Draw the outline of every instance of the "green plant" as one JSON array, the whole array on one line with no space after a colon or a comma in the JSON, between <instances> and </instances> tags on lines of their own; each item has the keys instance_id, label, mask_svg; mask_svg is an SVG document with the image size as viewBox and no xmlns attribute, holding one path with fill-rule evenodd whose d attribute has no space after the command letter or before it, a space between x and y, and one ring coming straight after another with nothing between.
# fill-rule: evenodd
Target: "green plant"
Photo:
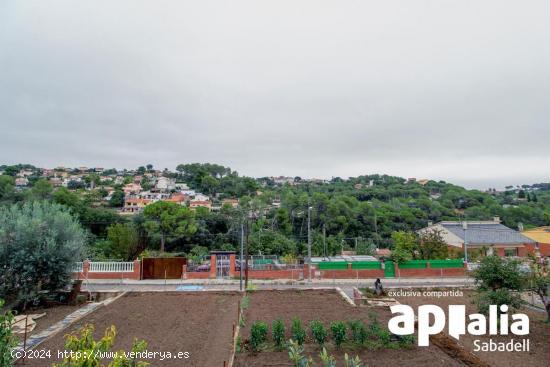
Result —
<instances>
[{"instance_id":1,"label":"green plant","mask_svg":"<svg viewBox=\"0 0 550 367\"><path fill-rule=\"evenodd\" d=\"M378 338L380 341L384 346L388 346L390 344L391 340L391 334L388 330L381 328L378 332Z\"/></svg>"},{"instance_id":2,"label":"green plant","mask_svg":"<svg viewBox=\"0 0 550 367\"><path fill-rule=\"evenodd\" d=\"M414 345L415 341L415 337L412 333L411 335L406 335L398 336L399 344L400 346L405 347L409 347Z\"/></svg>"},{"instance_id":3,"label":"green plant","mask_svg":"<svg viewBox=\"0 0 550 367\"><path fill-rule=\"evenodd\" d=\"M346 341L346 336L347 328L345 323L341 321L331 322L331 327L332 337L335 344L337 348L340 348L342 344Z\"/></svg>"},{"instance_id":4,"label":"green plant","mask_svg":"<svg viewBox=\"0 0 550 367\"><path fill-rule=\"evenodd\" d=\"M75 334L71 334L66 337L65 350L73 352L63 359L61 363L52 365L55 367L78 367L101 366L100 353L108 352L112 347L114 343L116 335L116 330L114 325L106 330L104 335L99 341L95 341L93 337L94 328L92 324L87 324ZM143 367L148 365L148 363L127 357L132 354L122 351L118 351L107 367ZM135 339L131 351L135 355L147 349L147 342Z\"/></svg>"},{"instance_id":5,"label":"green plant","mask_svg":"<svg viewBox=\"0 0 550 367\"><path fill-rule=\"evenodd\" d=\"M344 357L344 366L347 367L360 367L363 365L359 357L357 356L354 358L350 359L347 353L346 353Z\"/></svg>"},{"instance_id":6,"label":"green plant","mask_svg":"<svg viewBox=\"0 0 550 367\"><path fill-rule=\"evenodd\" d=\"M235 351L236 353L240 353L242 349L241 347L242 341L242 339L240 335L238 335L236 339L235 347Z\"/></svg>"},{"instance_id":7,"label":"green plant","mask_svg":"<svg viewBox=\"0 0 550 367\"><path fill-rule=\"evenodd\" d=\"M336 367L336 362L335 358L331 355L328 354L326 348L323 347L323 348L319 356L322 362L322 366L325 367Z\"/></svg>"},{"instance_id":8,"label":"green plant","mask_svg":"<svg viewBox=\"0 0 550 367\"><path fill-rule=\"evenodd\" d=\"M292 337L298 344L303 345L305 341L306 337L306 332L303 326L301 321L297 318L292 319L291 331Z\"/></svg>"},{"instance_id":9,"label":"green plant","mask_svg":"<svg viewBox=\"0 0 550 367\"><path fill-rule=\"evenodd\" d=\"M13 322L14 316L9 310L4 313L0 315L0 367L7 367L12 365L13 359L11 352L11 349L17 345L17 338L13 335L11 326ZM1 310L4 304L4 300L0 299L0 308Z\"/></svg>"},{"instance_id":10,"label":"green plant","mask_svg":"<svg viewBox=\"0 0 550 367\"><path fill-rule=\"evenodd\" d=\"M273 340L277 348L280 349L284 346L285 336L285 326L283 321L281 320L274 320L272 324L272 332Z\"/></svg>"},{"instance_id":11,"label":"green plant","mask_svg":"<svg viewBox=\"0 0 550 367\"><path fill-rule=\"evenodd\" d=\"M251 329L251 333L250 342L253 350L258 351L262 344L266 341L268 330L268 326L265 322L257 321L252 324Z\"/></svg>"},{"instance_id":12,"label":"green plant","mask_svg":"<svg viewBox=\"0 0 550 367\"><path fill-rule=\"evenodd\" d=\"M311 321L309 325L311 332L313 338L317 344L322 347L325 343L328 336L328 333L325 327L321 321L315 320Z\"/></svg>"},{"instance_id":13,"label":"green plant","mask_svg":"<svg viewBox=\"0 0 550 367\"><path fill-rule=\"evenodd\" d=\"M370 337L378 338L378 335L381 329L381 327L376 314L374 313L369 313L368 335Z\"/></svg>"},{"instance_id":14,"label":"green plant","mask_svg":"<svg viewBox=\"0 0 550 367\"><path fill-rule=\"evenodd\" d=\"M313 362L311 358L306 358L308 357L303 356L304 349L302 345L296 341L290 339L288 343L288 352L290 360L293 362L295 367L307 367L312 366Z\"/></svg>"},{"instance_id":15,"label":"green plant","mask_svg":"<svg viewBox=\"0 0 550 367\"><path fill-rule=\"evenodd\" d=\"M257 290L257 285L252 283L249 283L246 289L247 292L252 293Z\"/></svg>"},{"instance_id":16,"label":"green plant","mask_svg":"<svg viewBox=\"0 0 550 367\"><path fill-rule=\"evenodd\" d=\"M364 344L368 337L368 334L365 326L363 322L359 320L350 320L348 323L349 328L351 331L352 339L355 343L360 345Z\"/></svg>"},{"instance_id":17,"label":"green plant","mask_svg":"<svg viewBox=\"0 0 550 367\"><path fill-rule=\"evenodd\" d=\"M247 295L245 295L242 299L240 304L241 310L245 310L248 309L249 305L249 296Z\"/></svg>"}]
</instances>

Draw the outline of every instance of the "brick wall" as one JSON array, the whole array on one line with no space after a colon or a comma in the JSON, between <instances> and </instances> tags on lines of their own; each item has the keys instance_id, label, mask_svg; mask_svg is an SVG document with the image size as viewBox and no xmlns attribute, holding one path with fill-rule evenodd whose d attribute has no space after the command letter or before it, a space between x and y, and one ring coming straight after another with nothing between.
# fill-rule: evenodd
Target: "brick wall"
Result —
<instances>
[{"instance_id":1,"label":"brick wall","mask_svg":"<svg viewBox=\"0 0 550 367\"><path fill-rule=\"evenodd\" d=\"M87 259L83 263L83 268L82 272L77 272L73 273L74 278L79 279L124 279L141 280L141 262L138 260L134 260L134 268L133 272L90 272L90 263Z\"/></svg>"}]
</instances>

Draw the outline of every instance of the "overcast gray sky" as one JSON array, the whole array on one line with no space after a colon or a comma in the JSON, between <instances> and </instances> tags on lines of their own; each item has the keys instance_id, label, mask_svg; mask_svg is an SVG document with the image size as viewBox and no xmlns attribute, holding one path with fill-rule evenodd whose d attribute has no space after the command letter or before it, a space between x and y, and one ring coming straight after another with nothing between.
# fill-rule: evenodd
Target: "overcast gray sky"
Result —
<instances>
[{"instance_id":1,"label":"overcast gray sky","mask_svg":"<svg viewBox=\"0 0 550 367\"><path fill-rule=\"evenodd\" d=\"M180 162L218 162L251 176L286 175L309 177L354 176L371 173L385 173L408 177L441 179L475 188L550 181L550 1L507 0L361 0L139 1L135 0L51 1L0 0L0 164L26 162L48 167L60 165L129 168L148 163L173 169Z\"/></svg>"}]
</instances>

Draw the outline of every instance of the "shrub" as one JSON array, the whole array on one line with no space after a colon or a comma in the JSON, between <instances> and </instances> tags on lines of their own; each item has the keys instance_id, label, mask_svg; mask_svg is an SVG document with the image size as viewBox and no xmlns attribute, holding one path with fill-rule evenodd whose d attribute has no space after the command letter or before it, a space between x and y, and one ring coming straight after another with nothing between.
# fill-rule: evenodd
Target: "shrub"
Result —
<instances>
[{"instance_id":1,"label":"shrub","mask_svg":"<svg viewBox=\"0 0 550 367\"><path fill-rule=\"evenodd\" d=\"M374 313L369 313L369 315L368 336L372 337L377 338L380 331L382 329L379 322L376 314Z\"/></svg>"},{"instance_id":2,"label":"shrub","mask_svg":"<svg viewBox=\"0 0 550 367\"><path fill-rule=\"evenodd\" d=\"M354 358L350 359L347 353L346 352L344 359L344 366L347 367L360 367L363 365L359 357L357 356Z\"/></svg>"},{"instance_id":3,"label":"shrub","mask_svg":"<svg viewBox=\"0 0 550 367\"><path fill-rule=\"evenodd\" d=\"M291 331L292 337L299 345L303 345L305 341L306 336L306 332L303 326L301 321L296 318L292 320Z\"/></svg>"},{"instance_id":4,"label":"shrub","mask_svg":"<svg viewBox=\"0 0 550 367\"><path fill-rule=\"evenodd\" d=\"M277 348L280 349L284 346L285 336L285 326L283 321L281 320L274 320L272 324L272 332L273 340Z\"/></svg>"},{"instance_id":5,"label":"shrub","mask_svg":"<svg viewBox=\"0 0 550 367\"><path fill-rule=\"evenodd\" d=\"M391 340L391 334L388 330L384 329L381 328L378 332L378 338L382 344L386 346L390 344Z\"/></svg>"},{"instance_id":6,"label":"shrub","mask_svg":"<svg viewBox=\"0 0 550 367\"><path fill-rule=\"evenodd\" d=\"M302 345L296 341L290 339L288 345L288 351L289 357L294 364L295 367L307 367L312 366L313 362L311 358L306 358L308 357L303 356L304 349Z\"/></svg>"},{"instance_id":7,"label":"shrub","mask_svg":"<svg viewBox=\"0 0 550 367\"><path fill-rule=\"evenodd\" d=\"M337 348L340 348L342 344L346 341L346 333L347 329L345 323L340 321L336 321L338 322L332 322L331 325L332 337L335 344Z\"/></svg>"},{"instance_id":8,"label":"shrub","mask_svg":"<svg viewBox=\"0 0 550 367\"><path fill-rule=\"evenodd\" d=\"M319 356L322 362L322 366L325 367L336 367L336 362L335 358L327 353L326 348L323 347L323 348Z\"/></svg>"},{"instance_id":9,"label":"shrub","mask_svg":"<svg viewBox=\"0 0 550 367\"><path fill-rule=\"evenodd\" d=\"M72 271L75 262L80 260L88 237L78 222L64 206L47 202L33 202L19 205L0 207L0 270L0 297L7 299L16 299L22 302L24 309L28 303L36 299L40 291L46 290L53 291L63 288L71 281Z\"/></svg>"},{"instance_id":10,"label":"shrub","mask_svg":"<svg viewBox=\"0 0 550 367\"><path fill-rule=\"evenodd\" d=\"M415 336L411 334L412 335L406 335L398 336L400 346L407 347L414 345L415 341Z\"/></svg>"},{"instance_id":11,"label":"shrub","mask_svg":"<svg viewBox=\"0 0 550 367\"><path fill-rule=\"evenodd\" d=\"M348 323L349 329L351 330L352 338L355 343L360 345L364 344L368 337L368 334L365 326L363 322L359 320L350 320Z\"/></svg>"},{"instance_id":12,"label":"shrub","mask_svg":"<svg viewBox=\"0 0 550 367\"><path fill-rule=\"evenodd\" d=\"M11 353L11 349L17 345L17 340L13 334L11 327L14 317L10 311L6 311L6 312L0 315L0 366L11 366L13 359ZM4 302L1 298L0 301L0 309L2 309Z\"/></svg>"},{"instance_id":13,"label":"shrub","mask_svg":"<svg viewBox=\"0 0 550 367\"><path fill-rule=\"evenodd\" d=\"M265 322L257 321L252 324L251 331L251 335L250 342L253 350L258 351L260 347L266 340L267 335L268 331L268 326Z\"/></svg>"},{"instance_id":14,"label":"shrub","mask_svg":"<svg viewBox=\"0 0 550 367\"><path fill-rule=\"evenodd\" d=\"M106 330L104 335L99 341L95 341L93 337L94 328L92 324L87 324L75 334L68 335L66 338L65 350L74 352L72 356L68 355L60 364L53 364L53 367L76 367L101 366L101 360L99 359L100 353L108 352L112 347L114 343L116 334L115 326L112 326ZM116 355L106 367L117 367L128 366L143 367L148 365L148 363L127 357L132 354L119 351ZM131 350L135 354L147 350L147 342L135 340Z\"/></svg>"},{"instance_id":15,"label":"shrub","mask_svg":"<svg viewBox=\"0 0 550 367\"><path fill-rule=\"evenodd\" d=\"M322 322L317 320L313 320L315 321L311 321L309 325L311 332L313 338L317 344L322 347L325 343L328 335L328 333Z\"/></svg>"}]
</instances>

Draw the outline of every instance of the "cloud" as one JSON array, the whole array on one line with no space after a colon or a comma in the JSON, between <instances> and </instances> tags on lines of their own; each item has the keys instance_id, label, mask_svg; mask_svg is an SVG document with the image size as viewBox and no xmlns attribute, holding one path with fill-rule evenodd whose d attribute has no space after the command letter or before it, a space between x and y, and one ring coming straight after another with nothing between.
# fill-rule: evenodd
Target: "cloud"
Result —
<instances>
[{"instance_id":1,"label":"cloud","mask_svg":"<svg viewBox=\"0 0 550 367\"><path fill-rule=\"evenodd\" d=\"M548 181L549 154L546 147L550 129L547 119L550 113L550 27L546 18L550 11L548 2L531 0L519 6L515 1L317 1L128 1L95 1L3 2L0 7L0 121L2 136L0 160L6 163L28 162L43 166L70 165L133 167L146 163L171 168L182 162L209 161L229 165L243 174L256 176L285 174L309 177L353 176L372 172L450 180L472 187L501 186L511 183Z\"/></svg>"}]
</instances>

